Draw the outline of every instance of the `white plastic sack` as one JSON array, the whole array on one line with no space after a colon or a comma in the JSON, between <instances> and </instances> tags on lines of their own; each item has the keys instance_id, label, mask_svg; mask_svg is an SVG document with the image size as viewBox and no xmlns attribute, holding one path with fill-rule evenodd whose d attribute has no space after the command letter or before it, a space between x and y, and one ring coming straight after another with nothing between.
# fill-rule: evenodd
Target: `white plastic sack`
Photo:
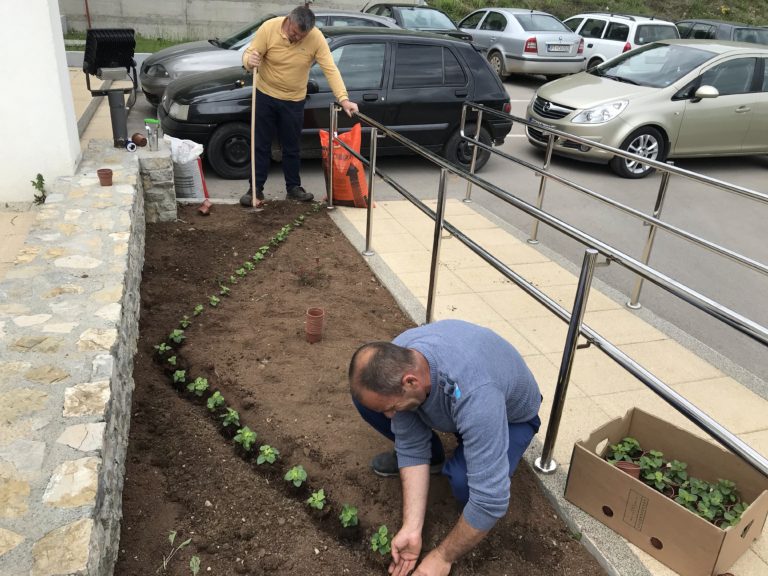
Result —
<instances>
[{"instance_id":1,"label":"white plastic sack","mask_svg":"<svg viewBox=\"0 0 768 576\"><path fill-rule=\"evenodd\" d=\"M203 145L190 140L174 138L168 135L164 135L163 139L170 147L172 162L180 164L186 164L195 160L202 154L204 149Z\"/></svg>"}]
</instances>

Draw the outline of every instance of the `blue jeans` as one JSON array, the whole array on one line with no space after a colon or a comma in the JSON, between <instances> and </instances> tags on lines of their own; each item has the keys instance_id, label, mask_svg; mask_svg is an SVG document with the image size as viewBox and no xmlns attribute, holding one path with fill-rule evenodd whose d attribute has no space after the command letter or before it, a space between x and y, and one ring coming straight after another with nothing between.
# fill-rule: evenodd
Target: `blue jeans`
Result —
<instances>
[{"instance_id":1,"label":"blue jeans","mask_svg":"<svg viewBox=\"0 0 768 576\"><path fill-rule=\"evenodd\" d=\"M257 189L262 189L267 179L271 161L271 146L276 136L282 148L282 164L287 190L301 185L300 170L300 141L304 115L305 100L296 102L276 99L257 90L256 97L256 111L254 131L254 152Z\"/></svg>"},{"instance_id":2,"label":"blue jeans","mask_svg":"<svg viewBox=\"0 0 768 576\"><path fill-rule=\"evenodd\" d=\"M469 501L469 489L467 479L467 468L464 453L464 448L460 435L456 434L458 444L452 457L444 463L442 472L448 479L455 499L464 505ZM540 427L540 419L538 415L525 423L508 423L509 444L507 453L509 465L509 476L513 474L523 454ZM394 443L395 437L391 430L391 419L381 413L370 410L353 398L353 403L363 419L376 430ZM437 434L433 430L431 439L432 457L432 463L442 462L445 458L444 448Z\"/></svg>"}]
</instances>

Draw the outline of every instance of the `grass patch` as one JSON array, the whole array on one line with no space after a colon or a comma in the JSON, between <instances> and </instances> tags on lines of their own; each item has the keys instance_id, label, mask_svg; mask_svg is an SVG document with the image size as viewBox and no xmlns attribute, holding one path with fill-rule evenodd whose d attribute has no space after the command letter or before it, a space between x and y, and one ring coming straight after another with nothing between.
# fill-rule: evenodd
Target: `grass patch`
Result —
<instances>
[{"instance_id":1,"label":"grass patch","mask_svg":"<svg viewBox=\"0 0 768 576\"><path fill-rule=\"evenodd\" d=\"M135 53L153 53L162 49L178 44L191 41L187 39L175 40L168 40L160 38L151 38L145 37L136 33L135 38L136 42ZM85 45L86 32L70 32L64 36L65 43L65 47L70 50L83 50Z\"/></svg>"}]
</instances>

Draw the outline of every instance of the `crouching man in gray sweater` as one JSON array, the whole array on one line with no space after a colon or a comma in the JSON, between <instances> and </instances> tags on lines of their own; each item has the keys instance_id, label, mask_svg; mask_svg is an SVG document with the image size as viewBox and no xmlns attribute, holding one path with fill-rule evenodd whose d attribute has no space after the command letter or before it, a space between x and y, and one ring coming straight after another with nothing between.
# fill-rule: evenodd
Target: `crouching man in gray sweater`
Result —
<instances>
[{"instance_id":1,"label":"crouching man in gray sweater","mask_svg":"<svg viewBox=\"0 0 768 576\"><path fill-rule=\"evenodd\" d=\"M459 320L444 320L405 331L390 342L375 342L364 345L355 352L350 362L349 379L354 403L364 420L394 443L395 452L378 455L373 461L374 472L382 476L400 475L403 492L403 525L392 540L392 562L388 571L395 576L405 576L415 569L414 576L447 576L453 564L481 541L497 521L505 515L509 501L510 477L540 424L538 412L542 398L535 380L519 353L507 342L491 330ZM417 565L422 545L422 531L426 509L430 473L440 472L448 477L454 495L464 506L461 517L448 536ZM442 445L434 430L456 434L458 445L451 458L446 461Z\"/></svg>"}]
</instances>

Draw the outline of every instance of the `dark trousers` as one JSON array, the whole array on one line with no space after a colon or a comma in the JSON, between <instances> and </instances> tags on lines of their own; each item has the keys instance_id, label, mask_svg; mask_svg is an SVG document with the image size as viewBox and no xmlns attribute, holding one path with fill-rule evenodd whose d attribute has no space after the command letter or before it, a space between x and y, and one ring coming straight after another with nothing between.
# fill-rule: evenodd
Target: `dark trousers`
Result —
<instances>
[{"instance_id":1,"label":"dark trousers","mask_svg":"<svg viewBox=\"0 0 768 576\"><path fill-rule=\"evenodd\" d=\"M305 100L296 102L276 99L257 90L256 97L256 109L254 133L254 149L256 180L257 189L263 189L269 171L271 159L271 146L275 137L280 142L282 153L282 163L286 186L286 191L301 185L300 172L300 140L303 123Z\"/></svg>"},{"instance_id":2,"label":"dark trousers","mask_svg":"<svg viewBox=\"0 0 768 576\"><path fill-rule=\"evenodd\" d=\"M509 476L513 474L523 454L534 436L538 431L541 423L539 417L536 416L527 422L508 424L509 444L507 453L509 465ZM454 496L459 503L466 504L469 499L469 488L467 478L467 469L463 443L457 434L458 444L452 457L443 465L442 474L447 477ZM353 403L363 419L381 434L394 442L395 437L391 430L391 420L383 414L371 410L365 407L353 398ZM437 434L433 431L431 443L432 451L432 462L439 462L445 459L443 446Z\"/></svg>"}]
</instances>

